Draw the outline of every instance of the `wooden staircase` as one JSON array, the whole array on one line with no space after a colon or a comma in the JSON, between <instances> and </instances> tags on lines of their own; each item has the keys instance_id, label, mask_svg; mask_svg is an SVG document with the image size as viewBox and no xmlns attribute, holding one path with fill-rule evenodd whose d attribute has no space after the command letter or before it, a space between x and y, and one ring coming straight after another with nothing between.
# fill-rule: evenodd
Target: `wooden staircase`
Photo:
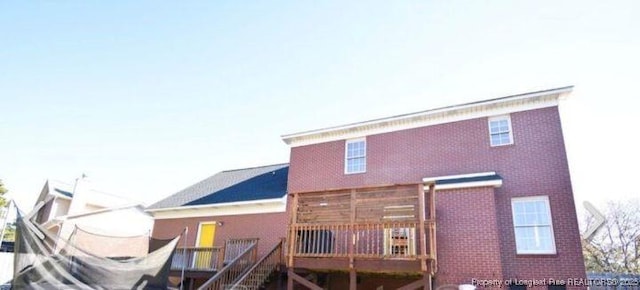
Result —
<instances>
[{"instance_id":1,"label":"wooden staircase","mask_svg":"<svg viewBox=\"0 0 640 290\"><path fill-rule=\"evenodd\" d=\"M228 289L256 290L260 289L260 287L270 282L270 279L276 271L283 261L283 248L284 240L282 240L276 245L270 251L257 262Z\"/></svg>"},{"instance_id":2,"label":"wooden staircase","mask_svg":"<svg viewBox=\"0 0 640 290\"><path fill-rule=\"evenodd\" d=\"M218 271L215 275L205 282L198 290L210 290L233 289L229 287L240 277L255 264L257 253L257 246L258 242L257 239L250 242L247 247L242 249L232 260L224 262L224 267Z\"/></svg>"},{"instance_id":3,"label":"wooden staircase","mask_svg":"<svg viewBox=\"0 0 640 290\"><path fill-rule=\"evenodd\" d=\"M269 280L274 273L283 262L283 248L284 240L281 240L278 244L271 249L268 254L256 261L257 247L257 241L242 250L233 260L225 261L225 266L197 290L250 290L257 289L270 282Z\"/></svg>"}]
</instances>

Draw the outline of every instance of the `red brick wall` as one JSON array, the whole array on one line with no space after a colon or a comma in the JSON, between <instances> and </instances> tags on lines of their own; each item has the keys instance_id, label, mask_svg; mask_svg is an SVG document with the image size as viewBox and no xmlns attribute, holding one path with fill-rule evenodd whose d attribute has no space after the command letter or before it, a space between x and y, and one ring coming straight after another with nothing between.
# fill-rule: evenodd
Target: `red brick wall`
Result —
<instances>
[{"instance_id":1,"label":"red brick wall","mask_svg":"<svg viewBox=\"0 0 640 290\"><path fill-rule=\"evenodd\" d=\"M500 251L482 255L498 255L502 262L502 269L494 269L506 278L534 279L563 278L584 278L585 274L571 184L559 114L557 107L511 113L515 145L490 148L487 117L376 135L367 136L367 173L344 175L344 140L291 148L288 192L318 191L333 188L344 188L397 183L419 183L425 177L495 171L503 178L503 186L495 190L495 204L498 232L481 225L473 229L476 237L489 236L499 237ZM552 213L557 255L535 256L515 255L515 244L510 201L513 196L548 195ZM440 244L439 257L458 256L479 257L477 247L468 247L457 252ZM442 192L437 195L437 210L446 213L449 208L460 207L459 200ZM456 227L468 220L470 214L462 211L456 219L438 226L438 232L454 231ZM490 266L484 260L472 259L475 269Z\"/></svg>"},{"instance_id":2,"label":"red brick wall","mask_svg":"<svg viewBox=\"0 0 640 290\"><path fill-rule=\"evenodd\" d=\"M187 246L195 246L199 222L221 221L224 225L216 227L214 244L222 247L227 239L246 238L259 238L258 251L260 257L273 247L281 238L286 237L286 233L288 218L287 213L281 213L253 214L247 215L217 216L177 219L156 219L153 231L153 237L158 238L169 238L177 236L186 227L190 228L187 240ZM183 247L183 241L180 241L179 247Z\"/></svg>"},{"instance_id":3,"label":"red brick wall","mask_svg":"<svg viewBox=\"0 0 640 290\"><path fill-rule=\"evenodd\" d=\"M495 206L495 193L492 187L463 189L439 191L437 195L437 204L444 205L436 208L437 232L438 274L436 280L437 285L456 284L471 284L471 278L494 279L503 279L500 255L500 241L497 234L498 230Z\"/></svg>"}]
</instances>

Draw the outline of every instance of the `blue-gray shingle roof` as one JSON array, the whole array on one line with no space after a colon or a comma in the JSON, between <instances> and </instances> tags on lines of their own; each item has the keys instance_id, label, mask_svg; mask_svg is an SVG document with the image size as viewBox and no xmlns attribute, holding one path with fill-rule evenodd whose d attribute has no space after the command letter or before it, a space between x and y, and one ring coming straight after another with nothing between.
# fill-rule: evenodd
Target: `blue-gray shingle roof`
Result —
<instances>
[{"instance_id":1,"label":"blue-gray shingle roof","mask_svg":"<svg viewBox=\"0 0 640 290\"><path fill-rule=\"evenodd\" d=\"M223 171L201 181L151 205L148 209L155 209L212 204L280 198L286 194L289 164L278 164L273 165L233 170Z\"/></svg>"}]
</instances>

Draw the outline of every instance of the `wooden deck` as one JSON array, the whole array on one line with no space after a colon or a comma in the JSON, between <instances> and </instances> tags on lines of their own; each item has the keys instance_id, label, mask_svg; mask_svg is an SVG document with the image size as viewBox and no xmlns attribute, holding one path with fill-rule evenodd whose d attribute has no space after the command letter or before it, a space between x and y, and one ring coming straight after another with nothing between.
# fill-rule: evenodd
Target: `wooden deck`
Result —
<instances>
[{"instance_id":1,"label":"wooden deck","mask_svg":"<svg viewBox=\"0 0 640 290\"><path fill-rule=\"evenodd\" d=\"M392 273L412 273L424 275L425 285L437 270L435 200L434 186L421 184L413 184L324 191L320 192L294 193L288 240L287 263L292 279L313 289L292 272L297 268L321 271L348 271L355 282L355 272ZM293 283L290 278L289 285Z\"/></svg>"}]
</instances>

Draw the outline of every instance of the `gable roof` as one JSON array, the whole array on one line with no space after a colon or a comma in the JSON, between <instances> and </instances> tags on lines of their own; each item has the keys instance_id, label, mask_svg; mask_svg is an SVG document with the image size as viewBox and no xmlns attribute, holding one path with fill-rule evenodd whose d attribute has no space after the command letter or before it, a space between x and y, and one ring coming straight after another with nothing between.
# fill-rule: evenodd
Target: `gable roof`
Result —
<instances>
[{"instance_id":1,"label":"gable roof","mask_svg":"<svg viewBox=\"0 0 640 290\"><path fill-rule=\"evenodd\" d=\"M201 181L149 206L147 210L215 204L281 198L286 195L287 182L289 163L271 165L241 169L223 171Z\"/></svg>"}]
</instances>

